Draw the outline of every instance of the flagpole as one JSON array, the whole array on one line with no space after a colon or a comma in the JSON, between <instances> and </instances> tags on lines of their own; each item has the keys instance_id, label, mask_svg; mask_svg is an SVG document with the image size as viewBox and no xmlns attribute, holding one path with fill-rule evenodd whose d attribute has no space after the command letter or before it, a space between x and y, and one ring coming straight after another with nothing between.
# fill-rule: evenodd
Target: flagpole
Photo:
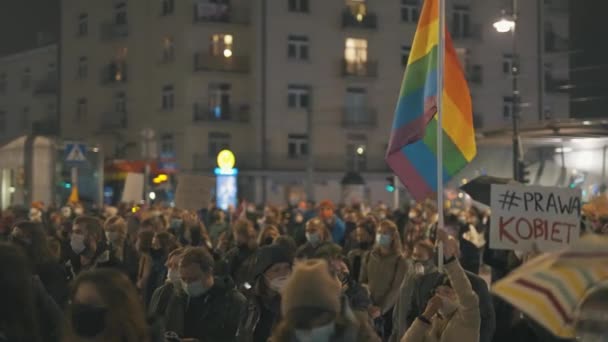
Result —
<instances>
[{"instance_id":1,"label":"flagpole","mask_svg":"<svg viewBox=\"0 0 608 342\"><path fill-rule=\"evenodd\" d=\"M437 79L437 122L437 197L438 229L444 229L444 199L443 164L443 130L442 126L443 110L444 69L445 65L445 0L439 0L439 31L438 48ZM438 267L440 272L443 271L443 245L441 241L438 244Z\"/></svg>"}]
</instances>

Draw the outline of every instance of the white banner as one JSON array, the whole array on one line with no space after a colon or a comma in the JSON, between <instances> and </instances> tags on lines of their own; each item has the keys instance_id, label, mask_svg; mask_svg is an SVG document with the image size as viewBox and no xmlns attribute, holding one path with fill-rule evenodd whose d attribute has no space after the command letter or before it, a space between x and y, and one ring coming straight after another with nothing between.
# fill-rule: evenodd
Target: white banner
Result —
<instances>
[{"instance_id":1,"label":"white banner","mask_svg":"<svg viewBox=\"0 0 608 342\"><path fill-rule=\"evenodd\" d=\"M557 188L515 185L501 185L493 184L491 190L491 205L490 248L523 251L530 251L535 248L541 251L550 251L561 250L579 239L580 231L581 193L580 189Z\"/></svg>"},{"instance_id":2,"label":"white banner","mask_svg":"<svg viewBox=\"0 0 608 342\"><path fill-rule=\"evenodd\" d=\"M125 182L122 195L122 202L129 203L134 202L138 204L143 200L144 184L144 175L139 173L128 173Z\"/></svg>"},{"instance_id":3,"label":"white banner","mask_svg":"<svg viewBox=\"0 0 608 342\"><path fill-rule=\"evenodd\" d=\"M199 210L207 207L211 199L212 190L215 188L216 181L214 177L203 176L199 175L187 175L183 174L178 176L178 180L175 198L175 206L180 209L193 210Z\"/></svg>"}]
</instances>

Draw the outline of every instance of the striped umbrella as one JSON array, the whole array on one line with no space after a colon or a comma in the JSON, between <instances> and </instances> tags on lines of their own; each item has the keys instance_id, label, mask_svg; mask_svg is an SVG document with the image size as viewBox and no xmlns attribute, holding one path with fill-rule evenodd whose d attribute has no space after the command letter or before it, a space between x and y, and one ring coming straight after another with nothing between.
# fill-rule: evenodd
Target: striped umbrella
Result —
<instances>
[{"instance_id":1,"label":"striped umbrella","mask_svg":"<svg viewBox=\"0 0 608 342\"><path fill-rule=\"evenodd\" d=\"M575 311L580 304L586 293L602 282L608 280L608 237L596 235L588 235L583 237L574 245L565 251L543 255L531 260L494 285L492 291L533 319L557 336L564 338L575 338Z\"/></svg>"}]
</instances>

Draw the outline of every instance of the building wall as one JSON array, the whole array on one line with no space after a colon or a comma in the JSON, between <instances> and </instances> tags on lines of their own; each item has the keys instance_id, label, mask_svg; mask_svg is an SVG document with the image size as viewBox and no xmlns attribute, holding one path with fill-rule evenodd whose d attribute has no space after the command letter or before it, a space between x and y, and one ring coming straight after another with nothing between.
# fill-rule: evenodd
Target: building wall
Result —
<instances>
[{"instance_id":1,"label":"building wall","mask_svg":"<svg viewBox=\"0 0 608 342\"><path fill-rule=\"evenodd\" d=\"M57 76L57 45L49 45L48 46L34 49L15 54L5 56L0 59L0 114L0 136L0 142L5 143L18 136L34 132L44 134L53 133L52 126L57 120L58 93ZM29 83L24 85L25 69L29 69ZM1 86L4 79L4 87Z\"/></svg>"}]
</instances>

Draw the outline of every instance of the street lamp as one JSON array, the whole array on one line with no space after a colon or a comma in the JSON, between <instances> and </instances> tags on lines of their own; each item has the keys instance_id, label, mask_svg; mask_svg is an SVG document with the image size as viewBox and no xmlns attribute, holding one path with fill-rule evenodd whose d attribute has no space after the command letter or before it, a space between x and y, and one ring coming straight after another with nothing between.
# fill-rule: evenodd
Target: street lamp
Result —
<instances>
[{"instance_id":1,"label":"street lamp","mask_svg":"<svg viewBox=\"0 0 608 342\"><path fill-rule=\"evenodd\" d=\"M520 114L520 95L518 83L519 65L519 59L517 47L517 38L516 34L517 30L518 12L518 7L517 0L512 0L512 11L510 16L505 15L505 12L502 13L502 18L493 24L494 28L500 33L506 33L511 32L513 41L512 50L512 60L513 60L511 68L512 82L512 98L513 102L512 117L513 145L513 179L522 181L519 178L519 167L522 157L520 151L519 116Z\"/></svg>"}]
</instances>

